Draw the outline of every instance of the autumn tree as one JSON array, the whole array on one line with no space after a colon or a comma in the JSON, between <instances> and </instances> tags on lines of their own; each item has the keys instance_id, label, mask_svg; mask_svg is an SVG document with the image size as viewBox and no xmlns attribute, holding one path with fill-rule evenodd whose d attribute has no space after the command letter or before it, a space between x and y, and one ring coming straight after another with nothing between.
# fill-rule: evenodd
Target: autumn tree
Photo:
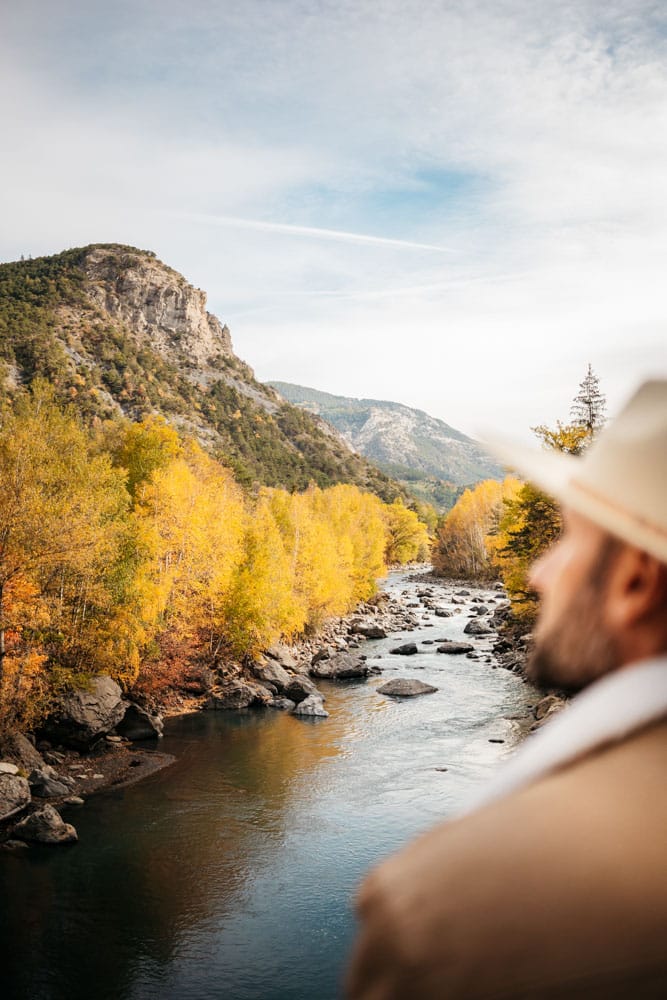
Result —
<instances>
[{"instance_id":1,"label":"autumn tree","mask_svg":"<svg viewBox=\"0 0 667 1000\"><path fill-rule=\"evenodd\" d=\"M514 495L519 486L518 480L508 478L502 483L492 480L486 480L465 491L447 516L438 532L433 550L433 566L439 575L479 580L491 579L497 574L497 569L492 559L492 548L489 541L496 531L502 512L504 499Z\"/></svg>"}]
</instances>

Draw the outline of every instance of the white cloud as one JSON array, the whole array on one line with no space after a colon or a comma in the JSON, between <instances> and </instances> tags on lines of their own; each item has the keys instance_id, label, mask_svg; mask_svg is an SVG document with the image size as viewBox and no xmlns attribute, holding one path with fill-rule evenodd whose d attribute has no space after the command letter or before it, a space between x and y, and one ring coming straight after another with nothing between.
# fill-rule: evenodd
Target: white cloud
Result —
<instances>
[{"instance_id":1,"label":"white cloud","mask_svg":"<svg viewBox=\"0 0 667 1000\"><path fill-rule=\"evenodd\" d=\"M264 376L300 381L336 392L399 399L432 411L468 431L501 419L517 429L565 415L587 362L598 368L614 404L644 372L667 371L664 282L667 220L667 86L665 9L649 0L534 1L344 0L333 2L119 2L103 8L70 0L59 5L27 0L7 18L0 86L12 98L5 110L0 255L5 258L104 239L146 245L209 292L211 306L230 324L237 349ZM472 183L449 190L452 170ZM412 212L425 190L432 174L431 200ZM452 249L452 254L421 252L416 245ZM225 217L224 226L202 224L202 217Z\"/></svg>"}]
</instances>

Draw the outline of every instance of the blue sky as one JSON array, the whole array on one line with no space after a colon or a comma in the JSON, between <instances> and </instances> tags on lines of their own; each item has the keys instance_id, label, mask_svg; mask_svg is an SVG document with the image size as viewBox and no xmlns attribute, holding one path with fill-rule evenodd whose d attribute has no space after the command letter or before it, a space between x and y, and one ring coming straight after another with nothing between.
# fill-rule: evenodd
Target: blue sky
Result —
<instances>
[{"instance_id":1,"label":"blue sky","mask_svg":"<svg viewBox=\"0 0 667 1000\"><path fill-rule=\"evenodd\" d=\"M645 374L667 373L664 278L667 252L667 21L664 4L646 1L401 0L310 2L303 0L106 0L25 0L0 13L0 92L4 103L0 259L49 253L81 243L117 241L149 248L208 293L210 309L230 326L237 351L263 377L299 382L336 393L394 399L425 409L470 433L490 426L525 436L528 426L563 418L589 360L600 375L613 412Z\"/></svg>"}]
</instances>

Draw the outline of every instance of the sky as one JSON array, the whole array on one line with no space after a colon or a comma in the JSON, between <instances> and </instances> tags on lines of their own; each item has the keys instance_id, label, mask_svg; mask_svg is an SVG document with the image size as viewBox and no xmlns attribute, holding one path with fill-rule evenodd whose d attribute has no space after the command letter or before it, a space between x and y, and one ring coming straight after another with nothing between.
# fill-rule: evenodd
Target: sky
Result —
<instances>
[{"instance_id":1,"label":"sky","mask_svg":"<svg viewBox=\"0 0 667 1000\"><path fill-rule=\"evenodd\" d=\"M475 436L489 429L529 438L531 425L567 420L571 401L591 362L613 414L645 376L667 375L667 7L651 0L194 0L26 0L0 5L0 171L0 261L47 254L93 242L119 242L149 249L207 293L210 310L229 326L236 351L263 380L280 379L343 395L396 400L424 410Z\"/></svg>"}]
</instances>

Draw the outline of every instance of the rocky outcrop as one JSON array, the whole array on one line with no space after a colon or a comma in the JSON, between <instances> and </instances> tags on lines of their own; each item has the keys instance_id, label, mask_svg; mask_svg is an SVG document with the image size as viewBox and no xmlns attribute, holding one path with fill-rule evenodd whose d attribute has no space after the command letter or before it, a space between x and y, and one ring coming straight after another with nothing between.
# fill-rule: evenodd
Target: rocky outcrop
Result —
<instances>
[{"instance_id":1,"label":"rocky outcrop","mask_svg":"<svg viewBox=\"0 0 667 1000\"><path fill-rule=\"evenodd\" d=\"M36 768L43 767L45 762L41 754L30 741L26 736L20 733L14 733L5 738L2 745L2 756L17 764L27 773Z\"/></svg>"},{"instance_id":2,"label":"rocky outcrop","mask_svg":"<svg viewBox=\"0 0 667 1000\"><path fill-rule=\"evenodd\" d=\"M88 688L75 690L64 696L57 708L46 722L43 728L44 734L54 742L78 749L85 749L114 729L124 716L125 708L120 687L109 676L101 676L93 679Z\"/></svg>"},{"instance_id":3,"label":"rocky outcrop","mask_svg":"<svg viewBox=\"0 0 667 1000\"><path fill-rule=\"evenodd\" d=\"M28 780L32 794L37 797L44 798L61 796L69 794L69 787L58 776L53 767L49 765L45 765L44 767L33 770L30 774Z\"/></svg>"},{"instance_id":4,"label":"rocky outcrop","mask_svg":"<svg viewBox=\"0 0 667 1000\"><path fill-rule=\"evenodd\" d=\"M89 294L98 306L116 320L127 325L152 348L173 362L179 362L185 354L198 366L206 366L225 357L234 356L229 329L206 310L206 294L188 283L183 276L164 265L149 253L129 250L123 253L112 247L97 246L90 250L84 260Z\"/></svg>"},{"instance_id":5,"label":"rocky outcrop","mask_svg":"<svg viewBox=\"0 0 667 1000\"><path fill-rule=\"evenodd\" d=\"M60 844L76 842L78 838L75 828L71 825L64 822L56 809L52 805L47 805L33 813L17 824L13 831L14 835L22 840L46 844Z\"/></svg>"},{"instance_id":6,"label":"rocky outcrop","mask_svg":"<svg viewBox=\"0 0 667 1000\"><path fill-rule=\"evenodd\" d=\"M116 725L116 733L132 741L140 741L150 739L159 739L163 736L164 723L161 715L149 713L145 708L133 703L128 703L123 719Z\"/></svg>"},{"instance_id":7,"label":"rocky outcrop","mask_svg":"<svg viewBox=\"0 0 667 1000\"><path fill-rule=\"evenodd\" d=\"M388 696L404 698L426 694L435 693L439 688L417 680L405 678L397 678L379 685L377 689L378 693Z\"/></svg>"},{"instance_id":8,"label":"rocky outcrop","mask_svg":"<svg viewBox=\"0 0 667 1000\"><path fill-rule=\"evenodd\" d=\"M28 781L17 773L0 772L0 821L9 818L24 809L31 801L30 787Z\"/></svg>"}]
</instances>

